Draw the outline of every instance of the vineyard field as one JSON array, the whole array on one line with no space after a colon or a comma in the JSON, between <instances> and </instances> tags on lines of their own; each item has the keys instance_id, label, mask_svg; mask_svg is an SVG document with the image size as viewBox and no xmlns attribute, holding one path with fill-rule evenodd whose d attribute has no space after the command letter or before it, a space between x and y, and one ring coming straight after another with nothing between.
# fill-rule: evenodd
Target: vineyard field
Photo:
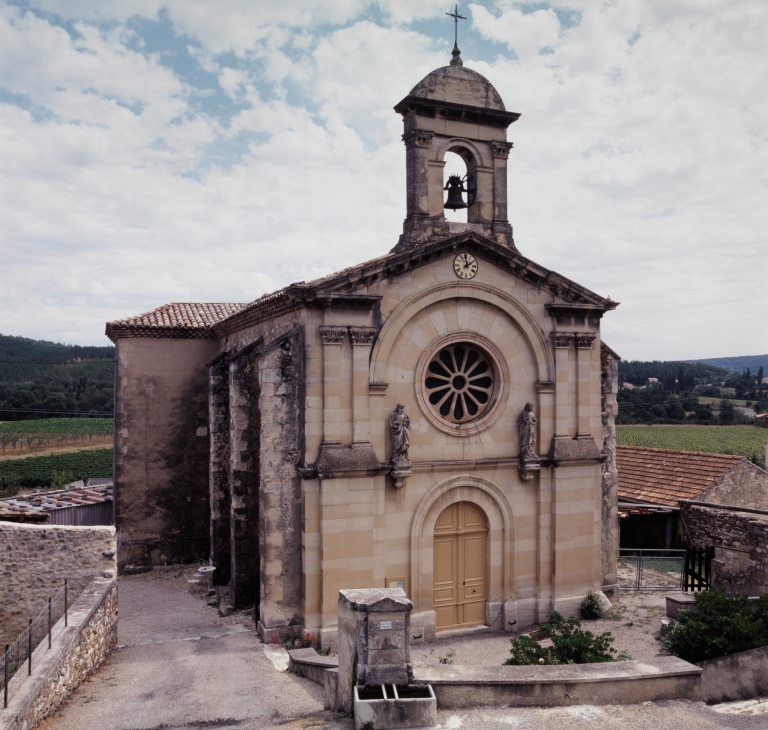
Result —
<instances>
[{"instance_id":1,"label":"vineyard field","mask_svg":"<svg viewBox=\"0 0 768 730\"><path fill-rule=\"evenodd\" d=\"M621 425L616 427L618 444L656 448L714 453L743 455L765 469L764 445L768 440L768 429L749 426L654 425L650 426L636 425Z\"/></svg>"},{"instance_id":2,"label":"vineyard field","mask_svg":"<svg viewBox=\"0 0 768 730\"><path fill-rule=\"evenodd\" d=\"M25 487L47 487L64 473L72 480L112 476L113 449L96 449L84 451L76 451L46 456L33 457L4 461L0 461L0 489L6 485Z\"/></svg>"},{"instance_id":3,"label":"vineyard field","mask_svg":"<svg viewBox=\"0 0 768 730\"><path fill-rule=\"evenodd\" d=\"M53 418L49 419L14 421L0 423L0 448L2 455L41 451L52 447L65 449L95 442L105 442L110 440L114 429L114 422L112 418Z\"/></svg>"},{"instance_id":4,"label":"vineyard field","mask_svg":"<svg viewBox=\"0 0 768 730\"><path fill-rule=\"evenodd\" d=\"M114 419L110 418L47 418L47 419L0 422L0 434L12 434L69 435L103 435L113 433Z\"/></svg>"}]
</instances>

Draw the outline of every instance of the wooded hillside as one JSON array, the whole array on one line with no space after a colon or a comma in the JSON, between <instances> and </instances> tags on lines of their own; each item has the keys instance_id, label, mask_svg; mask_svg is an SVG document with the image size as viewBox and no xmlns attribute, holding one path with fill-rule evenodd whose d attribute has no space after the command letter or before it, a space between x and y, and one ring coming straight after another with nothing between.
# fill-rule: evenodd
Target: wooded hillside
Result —
<instances>
[{"instance_id":1,"label":"wooded hillside","mask_svg":"<svg viewBox=\"0 0 768 730\"><path fill-rule=\"evenodd\" d=\"M113 408L114 346L88 346L68 345L19 337L0 335L0 420L19 420L44 417L60 414L95 413L111 415Z\"/></svg>"}]
</instances>

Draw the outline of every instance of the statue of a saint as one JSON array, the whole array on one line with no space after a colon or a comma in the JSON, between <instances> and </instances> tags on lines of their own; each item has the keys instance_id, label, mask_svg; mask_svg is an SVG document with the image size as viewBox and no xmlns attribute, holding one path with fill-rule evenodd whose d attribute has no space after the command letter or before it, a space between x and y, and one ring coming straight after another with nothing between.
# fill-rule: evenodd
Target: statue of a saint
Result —
<instances>
[{"instance_id":1,"label":"statue of a saint","mask_svg":"<svg viewBox=\"0 0 768 730\"><path fill-rule=\"evenodd\" d=\"M520 459L523 461L531 461L538 460L539 456L535 453L534 449L536 442L536 426L537 420L533 411L533 406L529 401L524 408L519 417L520 447Z\"/></svg>"},{"instance_id":2,"label":"statue of a saint","mask_svg":"<svg viewBox=\"0 0 768 730\"><path fill-rule=\"evenodd\" d=\"M390 428L392 436L392 463L409 462L408 452L410 441L410 420L408 416L404 411L404 404L398 403L390 418Z\"/></svg>"}]
</instances>

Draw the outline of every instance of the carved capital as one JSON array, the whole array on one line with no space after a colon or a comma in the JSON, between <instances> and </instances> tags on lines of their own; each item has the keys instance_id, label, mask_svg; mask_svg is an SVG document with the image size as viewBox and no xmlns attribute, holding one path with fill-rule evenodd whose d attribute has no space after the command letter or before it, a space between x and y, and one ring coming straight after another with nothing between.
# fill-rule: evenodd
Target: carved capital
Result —
<instances>
[{"instance_id":1,"label":"carved capital","mask_svg":"<svg viewBox=\"0 0 768 730\"><path fill-rule=\"evenodd\" d=\"M430 147L434 134L433 132L415 129L412 129L401 136L407 148L416 147L420 147L425 148Z\"/></svg>"},{"instance_id":2,"label":"carved capital","mask_svg":"<svg viewBox=\"0 0 768 730\"><path fill-rule=\"evenodd\" d=\"M347 330L347 327L327 326L320 326L319 331L322 343L326 345L339 345L343 343L345 334Z\"/></svg>"},{"instance_id":3,"label":"carved capital","mask_svg":"<svg viewBox=\"0 0 768 730\"><path fill-rule=\"evenodd\" d=\"M575 335L571 333L553 332L552 335L553 344L555 348L570 348L574 341Z\"/></svg>"},{"instance_id":4,"label":"carved capital","mask_svg":"<svg viewBox=\"0 0 768 730\"><path fill-rule=\"evenodd\" d=\"M580 333L575 334L577 348L586 349L591 349L593 343L596 338L596 334Z\"/></svg>"},{"instance_id":5,"label":"carved capital","mask_svg":"<svg viewBox=\"0 0 768 730\"><path fill-rule=\"evenodd\" d=\"M510 151L513 147L513 142L508 142L495 141L491 143L492 153L494 158L498 158L507 159Z\"/></svg>"},{"instance_id":6,"label":"carved capital","mask_svg":"<svg viewBox=\"0 0 768 730\"><path fill-rule=\"evenodd\" d=\"M376 329L369 327L351 327L350 325L349 329L351 340L353 345L370 345L372 342L376 333Z\"/></svg>"}]
</instances>

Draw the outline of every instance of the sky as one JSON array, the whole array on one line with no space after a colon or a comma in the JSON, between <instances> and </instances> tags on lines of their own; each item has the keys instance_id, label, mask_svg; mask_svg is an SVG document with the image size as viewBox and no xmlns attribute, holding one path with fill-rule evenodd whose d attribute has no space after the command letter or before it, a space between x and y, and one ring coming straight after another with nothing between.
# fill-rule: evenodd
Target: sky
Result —
<instances>
[{"instance_id":1,"label":"sky","mask_svg":"<svg viewBox=\"0 0 768 730\"><path fill-rule=\"evenodd\" d=\"M103 324L175 301L248 301L290 283L315 278L388 252L396 244L405 214L405 158L401 118L391 109L423 76L450 61L454 30L446 0L42 0L0 2L0 333L78 344L107 344ZM603 339L625 359L687 359L768 353L768 199L768 52L768 4L760 0L579 0L535 3L491 0L460 5L459 43L465 65L489 78L519 120L510 127L509 214L520 253L622 305L602 319Z\"/></svg>"}]
</instances>

